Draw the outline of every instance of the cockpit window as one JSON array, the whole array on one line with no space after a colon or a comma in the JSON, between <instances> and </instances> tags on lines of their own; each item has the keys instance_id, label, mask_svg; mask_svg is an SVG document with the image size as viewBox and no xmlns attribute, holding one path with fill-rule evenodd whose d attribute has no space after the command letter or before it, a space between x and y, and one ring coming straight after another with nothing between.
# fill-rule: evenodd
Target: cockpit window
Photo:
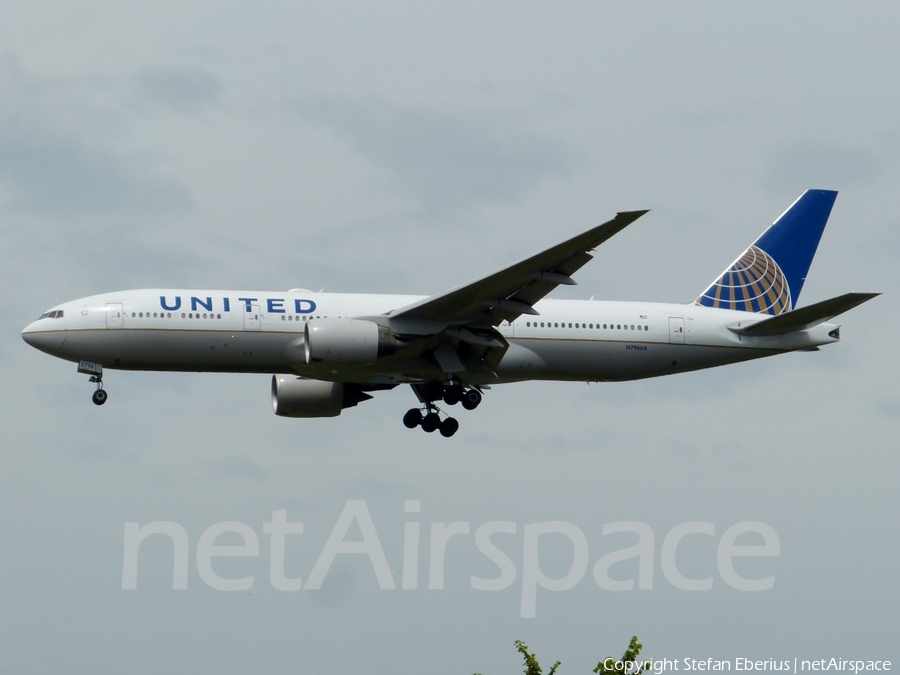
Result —
<instances>
[{"instance_id":1,"label":"cockpit window","mask_svg":"<svg viewBox=\"0 0 900 675\"><path fill-rule=\"evenodd\" d=\"M40 316L38 320L41 320L47 318L63 318L64 314L63 310L55 310L53 311L46 312Z\"/></svg>"},{"instance_id":2,"label":"cockpit window","mask_svg":"<svg viewBox=\"0 0 900 675\"><path fill-rule=\"evenodd\" d=\"M49 318L51 312L46 312L40 316L38 320L43 320L41 319Z\"/></svg>"},{"instance_id":3,"label":"cockpit window","mask_svg":"<svg viewBox=\"0 0 900 675\"><path fill-rule=\"evenodd\" d=\"M63 318L64 314L63 310L59 310L55 312L55 317L53 318Z\"/></svg>"}]
</instances>

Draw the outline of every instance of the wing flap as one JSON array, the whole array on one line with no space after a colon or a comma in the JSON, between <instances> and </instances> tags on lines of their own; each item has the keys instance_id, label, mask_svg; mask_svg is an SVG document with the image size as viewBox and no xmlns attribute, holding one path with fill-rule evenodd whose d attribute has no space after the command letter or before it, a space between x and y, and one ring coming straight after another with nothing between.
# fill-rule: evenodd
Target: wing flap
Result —
<instances>
[{"instance_id":1,"label":"wing flap","mask_svg":"<svg viewBox=\"0 0 900 675\"><path fill-rule=\"evenodd\" d=\"M728 326L729 330L740 335L759 337L775 336L804 330L825 322L878 296L881 293L849 293L771 317L747 326Z\"/></svg>"}]
</instances>

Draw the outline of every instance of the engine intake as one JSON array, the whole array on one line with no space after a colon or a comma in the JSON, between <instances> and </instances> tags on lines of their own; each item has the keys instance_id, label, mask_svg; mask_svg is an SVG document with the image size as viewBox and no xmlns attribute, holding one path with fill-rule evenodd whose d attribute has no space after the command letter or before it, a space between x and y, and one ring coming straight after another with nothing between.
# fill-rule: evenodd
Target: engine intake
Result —
<instances>
[{"instance_id":1,"label":"engine intake","mask_svg":"<svg viewBox=\"0 0 900 675\"><path fill-rule=\"evenodd\" d=\"M304 329L304 347L306 363L311 364L319 363L345 365L352 364L356 365L372 363L396 350L398 343L390 330L371 321L345 318L322 318L307 323Z\"/></svg>"}]
</instances>

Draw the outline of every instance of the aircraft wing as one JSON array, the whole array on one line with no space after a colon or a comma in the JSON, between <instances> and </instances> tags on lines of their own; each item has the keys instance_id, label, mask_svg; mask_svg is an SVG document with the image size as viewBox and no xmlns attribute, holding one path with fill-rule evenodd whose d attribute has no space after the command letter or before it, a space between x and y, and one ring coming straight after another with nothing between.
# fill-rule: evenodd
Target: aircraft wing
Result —
<instances>
[{"instance_id":1,"label":"aircraft wing","mask_svg":"<svg viewBox=\"0 0 900 675\"><path fill-rule=\"evenodd\" d=\"M593 257L589 252L619 232L648 211L618 212L613 219L542 252L474 281L393 311L388 316L392 319L405 319L437 321L453 325L498 325L504 320L511 321L523 314L539 314L532 307L559 285L573 285L577 283L570 277Z\"/></svg>"},{"instance_id":2,"label":"aircraft wing","mask_svg":"<svg viewBox=\"0 0 900 675\"><path fill-rule=\"evenodd\" d=\"M881 294L878 293L848 293L843 295L804 307L767 318L744 327L729 327L733 332L743 335L758 337L776 336L807 329L829 320Z\"/></svg>"}]
</instances>

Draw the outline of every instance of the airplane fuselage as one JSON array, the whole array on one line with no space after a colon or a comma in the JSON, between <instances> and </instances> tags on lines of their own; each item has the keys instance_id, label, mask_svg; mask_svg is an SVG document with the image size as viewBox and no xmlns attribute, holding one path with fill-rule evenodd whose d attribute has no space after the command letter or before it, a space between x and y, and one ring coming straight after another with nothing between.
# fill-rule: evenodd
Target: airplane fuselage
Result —
<instances>
[{"instance_id":1,"label":"airplane fuselage","mask_svg":"<svg viewBox=\"0 0 900 675\"><path fill-rule=\"evenodd\" d=\"M445 376L438 364L415 355L406 357L403 351L367 364L309 363L304 354L304 330L315 319L385 316L394 310L421 300L423 296L327 293L146 289L91 296L59 305L24 330L22 338L37 348L64 360L97 362L107 369L247 373L292 373L319 380L373 384L421 383ZM734 363L789 351L808 350L839 340L836 324L823 323L804 331L769 337L744 337L728 329L759 321L759 314L684 304L543 299L534 305L537 315L524 315L497 328L509 345L495 370L472 364L460 375L471 386L528 380L619 381L653 377Z\"/></svg>"}]
</instances>

